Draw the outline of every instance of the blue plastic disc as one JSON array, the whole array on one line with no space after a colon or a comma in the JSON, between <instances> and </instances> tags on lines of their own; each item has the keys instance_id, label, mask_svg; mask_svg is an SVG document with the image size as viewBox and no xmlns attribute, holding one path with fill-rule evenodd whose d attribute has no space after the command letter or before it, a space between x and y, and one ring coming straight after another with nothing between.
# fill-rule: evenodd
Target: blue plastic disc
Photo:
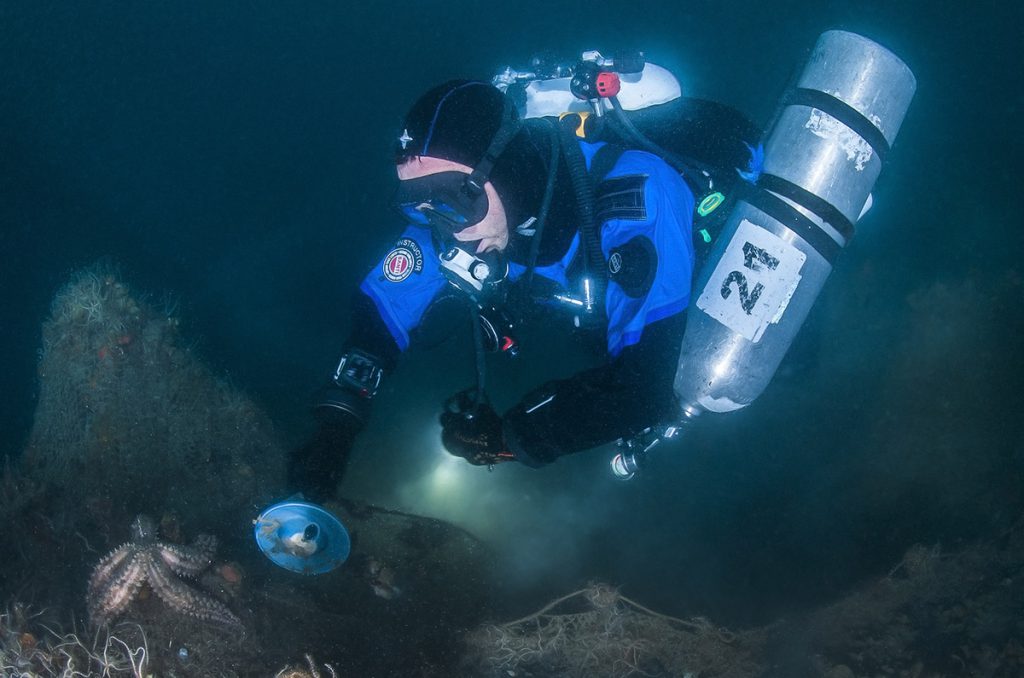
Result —
<instances>
[{"instance_id":1,"label":"blue plastic disc","mask_svg":"<svg viewBox=\"0 0 1024 678\"><path fill-rule=\"evenodd\" d=\"M351 543L348 532L337 518L320 506L309 502L287 500L266 508L253 522L255 539L261 551L274 563L286 569L303 574L312 575L328 572L345 562L350 553Z\"/></svg>"}]
</instances>

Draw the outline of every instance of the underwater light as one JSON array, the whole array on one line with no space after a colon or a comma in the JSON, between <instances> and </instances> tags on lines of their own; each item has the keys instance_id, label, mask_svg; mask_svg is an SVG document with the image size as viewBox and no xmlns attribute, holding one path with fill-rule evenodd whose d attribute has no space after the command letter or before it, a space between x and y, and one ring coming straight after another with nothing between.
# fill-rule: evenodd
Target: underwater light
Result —
<instances>
[{"instance_id":1,"label":"underwater light","mask_svg":"<svg viewBox=\"0 0 1024 678\"><path fill-rule=\"evenodd\" d=\"M435 490L445 490L453 488L460 482L460 476L459 465L460 460L445 453L445 458L434 469L430 475L430 485Z\"/></svg>"}]
</instances>

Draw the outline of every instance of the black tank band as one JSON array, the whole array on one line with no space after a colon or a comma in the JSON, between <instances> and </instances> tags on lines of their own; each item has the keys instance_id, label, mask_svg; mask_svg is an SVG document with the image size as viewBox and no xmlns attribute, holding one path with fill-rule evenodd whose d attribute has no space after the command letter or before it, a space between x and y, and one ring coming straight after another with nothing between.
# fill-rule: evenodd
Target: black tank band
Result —
<instances>
[{"instance_id":1,"label":"black tank band","mask_svg":"<svg viewBox=\"0 0 1024 678\"><path fill-rule=\"evenodd\" d=\"M811 220L780 198L764 190L755 188L742 196L742 200L778 221L798 235L822 256L831 266L841 249L837 242Z\"/></svg>"},{"instance_id":2,"label":"black tank band","mask_svg":"<svg viewBox=\"0 0 1024 678\"><path fill-rule=\"evenodd\" d=\"M853 238L855 231L854 225L836 208L828 202L813 193L794 183L780 177L767 173L761 175L757 181L757 186L787 198L810 211L829 224L848 242Z\"/></svg>"}]
</instances>

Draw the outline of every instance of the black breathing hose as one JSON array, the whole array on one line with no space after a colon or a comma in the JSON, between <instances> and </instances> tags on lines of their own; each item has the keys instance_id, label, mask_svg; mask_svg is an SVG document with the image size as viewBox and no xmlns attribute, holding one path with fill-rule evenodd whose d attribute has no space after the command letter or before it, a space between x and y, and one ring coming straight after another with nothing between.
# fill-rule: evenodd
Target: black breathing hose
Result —
<instances>
[{"instance_id":1,"label":"black breathing hose","mask_svg":"<svg viewBox=\"0 0 1024 678\"><path fill-rule=\"evenodd\" d=\"M531 289L542 237L553 197L560 153L560 143L557 125L552 123L548 126L550 145L549 170L543 200L538 214L530 250L527 271L525 275L525 289L528 295ZM485 390L486 384L486 361L479 307L475 301L470 298L469 303L473 338L477 387L472 412L477 413L480 407L486 400Z\"/></svg>"},{"instance_id":2,"label":"black breathing hose","mask_svg":"<svg viewBox=\"0 0 1024 678\"><path fill-rule=\"evenodd\" d=\"M713 181L710 176L707 166L697 161L670 151L653 142L640 132L625 113L617 97L609 97L613 109L615 121L618 125L619 134L649 152L660 157L670 164L685 179L696 197L713 188ZM699 175L702 179L700 183L695 175Z\"/></svg>"},{"instance_id":3,"label":"black breathing hose","mask_svg":"<svg viewBox=\"0 0 1024 678\"><path fill-rule=\"evenodd\" d=\"M479 308L475 300L469 299L470 316L472 327L477 384L472 413L475 415L486 400L485 392L486 382L486 362Z\"/></svg>"},{"instance_id":4,"label":"black breathing hose","mask_svg":"<svg viewBox=\"0 0 1024 678\"><path fill-rule=\"evenodd\" d=\"M590 296L602 303L607 274L599 236L596 226L594 209L595 203L594 187L586 167L586 163L576 135L576 129L579 118L575 115L567 115L561 122L562 132L561 136L562 148L576 197L578 208L579 225L584 253L584 275L594 286Z\"/></svg>"},{"instance_id":5,"label":"black breathing hose","mask_svg":"<svg viewBox=\"0 0 1024 678\"><path fill-rule=\"evenodd\" d=\"M541 207L539 211L529 254L528 265L525 277L525 288L527 295L531 294L533 280L539 254L539 250L553 197L560 155L560 143L557 124L551 121L543 120L546 124L550 146L550 151L547 181Z\"/></svg>"}]
</instances>

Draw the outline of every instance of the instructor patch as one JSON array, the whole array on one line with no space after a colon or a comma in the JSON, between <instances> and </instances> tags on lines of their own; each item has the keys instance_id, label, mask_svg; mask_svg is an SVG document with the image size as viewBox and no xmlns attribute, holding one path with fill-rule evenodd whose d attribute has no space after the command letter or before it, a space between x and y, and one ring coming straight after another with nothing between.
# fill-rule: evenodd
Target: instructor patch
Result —
<instances>
[{"instance_id":1,"label":"instructor patch","mask_svg":"<svg viewBox=\"0 0 1024 678\"><path fill-rule=\"evenodd\" d=\"M421 273L423 269L423 257L420 245L410 238L401 238L384 259L382 267L384 277L388 280L396 283L404 281L413 273Z\"/></svg>"}]
</instances>

